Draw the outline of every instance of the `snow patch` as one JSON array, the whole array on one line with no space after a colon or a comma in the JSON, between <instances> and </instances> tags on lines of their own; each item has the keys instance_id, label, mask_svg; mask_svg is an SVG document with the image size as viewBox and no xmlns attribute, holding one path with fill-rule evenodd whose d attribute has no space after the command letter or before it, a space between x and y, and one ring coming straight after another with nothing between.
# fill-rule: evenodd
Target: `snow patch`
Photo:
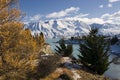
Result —
<instances>
[{"instance_id":1,"label":"snow patch","mask_svg":"<svg viewBox=\"0 0 120 80\"><path fill-rule=\"evenodd\" d=\"M73 77L74 80L78 80L78 79L82 78L77 72L76 70L72 69Z\"/></svg>"}]
</instances>

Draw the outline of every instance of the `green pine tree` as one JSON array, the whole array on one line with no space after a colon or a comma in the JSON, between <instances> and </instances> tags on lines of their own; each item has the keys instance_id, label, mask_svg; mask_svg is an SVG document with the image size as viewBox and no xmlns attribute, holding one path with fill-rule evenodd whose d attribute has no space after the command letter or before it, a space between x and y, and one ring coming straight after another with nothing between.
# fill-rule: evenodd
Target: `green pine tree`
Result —
<instances>
[{"instance_id":1,"label":"green pine tree","mask_svg":"<svg viewBox=\"0 0 120 80\"><path fill-rule=\"evenodd\" d=\"M73 48L71 44L65 45L65 41L62 39L59 44L60 45L55 47L57 48L55 50L57 54L62 56L63 57L67 57L71 55L73 51Z\"/></svg>"},{"instance_id":2,"label":"green pine tree","mask_svg":"<svg viewBox=\"0 0 120 80\"><path fill-rule=\"evenodd\" d=\"M110 63L108 60L109 56L108 54L109 50L110 49L109 44L104 38L104 36L96 34L98 33L98 29L96 28L92 28L88 36L83 37L83 41L84 42L80 43L80 54L79 58L81 63L86 67L91 70L95 73L101 75L107 70Z\"/></svg>"},{"instance_id":3,"label":"green pine tree","mask_svg":"<svg viewBox=\"0 0 120 80\"><path fill-rule=\"evenodd\" d=\"M111 45L112 45L116 44L119 40L117 36L115 35L111 40Z\"/></svg>"}]
</instances>

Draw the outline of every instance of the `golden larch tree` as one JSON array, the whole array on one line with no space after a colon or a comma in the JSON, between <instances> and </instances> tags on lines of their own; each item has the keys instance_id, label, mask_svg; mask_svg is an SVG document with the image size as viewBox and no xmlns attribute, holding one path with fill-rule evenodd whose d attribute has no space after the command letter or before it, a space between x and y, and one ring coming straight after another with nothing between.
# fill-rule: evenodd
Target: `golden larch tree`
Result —
<instances>
[{"instance_id":1,"label":"golden larch tree","mask_svg":"<svg viewBox=\"0 0 120 80\"><path fill-rule=\"evenodd\" d=\"M30 67L30 66L34 65L30 63L30 59L32 60L36 59L39 55L33 54L37 52L38 52L40 48L37 43L38 43L31 34L30 30L26 30L22 27L24 27L23 23L20 22L21 16L21 12L18 7L18 0L0 0L0 80L2 75L5 78L1 80L27 80L26 78L27 74L25 73L30 73L27 71L30 71L34 69L34 67Z\"/></svg>"}]
</instances>

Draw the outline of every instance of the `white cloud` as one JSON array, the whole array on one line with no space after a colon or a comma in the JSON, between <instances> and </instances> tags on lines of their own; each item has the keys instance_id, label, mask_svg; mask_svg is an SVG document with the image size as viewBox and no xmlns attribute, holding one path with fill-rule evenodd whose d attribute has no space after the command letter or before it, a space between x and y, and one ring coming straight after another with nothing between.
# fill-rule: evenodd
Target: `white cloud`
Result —
<instances>
[{"instance_id":1,"label":"white cloud","mask_svg":"<svg viewBox=\"0 0 120 80\"><path fill-rule=\"evenodd\" d=\"M91 24L92 23L97 23L101 24L105 23L103 19L97 18L81 18L81 21Z\"/></svg>"},{"instance_id":2,"label":"white cloud","mask_svg":"<svg viewBox=\"0 0 120 80\"><path fill-rule=\"evenodd\" d=\"M101 20L102 18L105 22L112 23L120 24L120 11L119 11L117 12L116 12L112 14L107 13L101 16Z\"/></svg>"},{"instance_id":3,"label":"white cloud","mask_svg":"<svg viewBox=\"0 0 120 80\"><path fill-rule=\"evenodd\" d=\"M30 16L30 21L39 21L42 16L43 15L37 14L39 15L35 15L31 17Z\"/></svg>"},{"instance_id":4,"label":"white cloud","mask_svg":"<svg viewBox=\"0 0 120 80\"><path fill-rule=\"evenodd\" d=\"M99 8L103 8L104 6L103 5L99 5Z\"/></svg>"},{"instance_id":5,"label":"white cloud","mask_svg":"<svg viewBox=\"0 0 120 80\"><path fill-rule=\"evenodd\" d=\"M103 19L99 18L93 18L81 17L68 17L64 19L68 20L72 20L70 21L77 20L82 21L89 24L96 23L102 24L105 23Z\"/></svg>"},{"instance_id":6,"label":"white cloud","mask_svg":"<svg viewBox=\"0 0 120 80\"><path fill-rule=\"evenodd\" d=\"M89 14L78 13L79 12L79 8L77 7L70 7L70 8L57 12L52 13L47 15L48 16L44 15L36 15L31 17L27 17L26 16L27 20L32 21L36 21L43 20L40 18L50 19L54 18L52 19L56 18L61 19L73 20L77 20L85 22L89 24L93 23L97 23L101 24L105 23L120 24L120 10L111 14L108 13L104 14L100 17L93 18L89 18L87 17ZM75 13L76 11L77 13L78 14L74 14L74 16L72 15L71 17L71 14Z\"/></svg>"},{"instance_id":7,"label":"white cloud","mask_svg":"<svg viewBox=\"0 0 120 80\"><path fill-rule=\"evenodd\" d=\"M112 4L108 4L109 9L111 6L112 8Z\"/></svg>"},{"instance_id":8,"label":"white cloud","mask_svg":"<svg viewBox=\"0 0 120 80\"><path fill-rule=\"evenodd\" d=\"M64 10L62 10L58 12L54 12L47 15L46 18L59 18L67 16L71 13L75 13L75 12L79 11L79 7L71 7L69 8L68 8Z\"/></svg>"},{"instance_id":9,"label":"white cloud","mask_svg":"<svg viewBox=\"0 0 120 80\"><path fill-rule=\"evenodd\" d=\"M102 19L98 18L92 18L91 17L90 22L95 23L97 23L102 24L106 22Z\"/></svg>"},{"instance_id":10,"label":"white cloud","mask_svg":"<svg viewBox=\"0 0 120 80\"><path fill-rule=\"evenodd\" d=\"M120 18L120 11L116 12L111 16L115 18Z\"/></svg>"},{"instance_id":11,"label":"white cloud","mask_svg":"<svg viewBox=\"0 0 120 80\"><path fill-rule=\"evenodd\" d=\"M108 0L108 2L109 2L107 6L109 7L113 7L112 4L113 3L120 1L120 0Z\"/></svg>"},{"instance_id":12,"label":"white cloud","mask_svg":"<svg viewBox=\"0 0 120 80\"><path fill-rule=\"evenodd\" d=\"M116 2L120 1L120 0L109 0L110 3Z\"/></svg>"},{"instance_id":13,"label":"white cloud","mask_svg":"<svg viewBox=\"0 0 120 80\"><path fill-rule=\"evenodd\" d=\"M110 14L108 13L104 14L100 17L103 19L109 18Z\"/></svg>"},{"instance_id":14,"label":"white cloud","mask_svg":"<svg viewBox=\"0 0 120 80\"><path fill-rule=\"evenodd\" d=\"M73 16L76 18L80 18L88 16L90 14L86 14L80 13L80 14Z\"/></svg>"},{"instance_id":15,"label":"white cloud","mask_svg":"<svg viewBox=\"0 0 120 80\"><path fill-rule=\"evenodd\" d=\"M80 15L77 15L73 17L68 17L64 19L71 20L77 20L85 22L89 24L93 23L97 23L101 24L106 23L116 24L120 24L120 11L119 11L117 12L116 12L112 14L107 13L102 15L101 17L95 18L89 18L85 17L89 14L85 14L87 15L82 17L77 17Z\"/></svg>"},{"instance_id":16,"label":"white cloud","mask_svg":"<svg viewBox=\"0 0 120 80\"><path fill-rule=\"evenodd\" d=\"M115 18L120 19L120 11L116 12L112 14L109 14L107 13L101 16L101 18L106 19L114 19Z\"/></svg>"}]
</instances>

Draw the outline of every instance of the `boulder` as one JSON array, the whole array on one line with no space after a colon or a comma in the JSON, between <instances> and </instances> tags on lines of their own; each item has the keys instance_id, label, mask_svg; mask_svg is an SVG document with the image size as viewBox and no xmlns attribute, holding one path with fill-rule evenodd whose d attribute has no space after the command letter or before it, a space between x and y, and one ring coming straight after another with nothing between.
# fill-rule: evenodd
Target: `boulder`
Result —
<instances>
[{"instance_id":1,"label":"boulder","mask_svg":"<svg viewBox=\"0 0 120 80\"><path fill-rule=\"evenodd\" d=\"M39 52L42 54L52 54L53 52L50 45L49 44L45 44L40 50Z\"/></svg>"}]
</instances>

